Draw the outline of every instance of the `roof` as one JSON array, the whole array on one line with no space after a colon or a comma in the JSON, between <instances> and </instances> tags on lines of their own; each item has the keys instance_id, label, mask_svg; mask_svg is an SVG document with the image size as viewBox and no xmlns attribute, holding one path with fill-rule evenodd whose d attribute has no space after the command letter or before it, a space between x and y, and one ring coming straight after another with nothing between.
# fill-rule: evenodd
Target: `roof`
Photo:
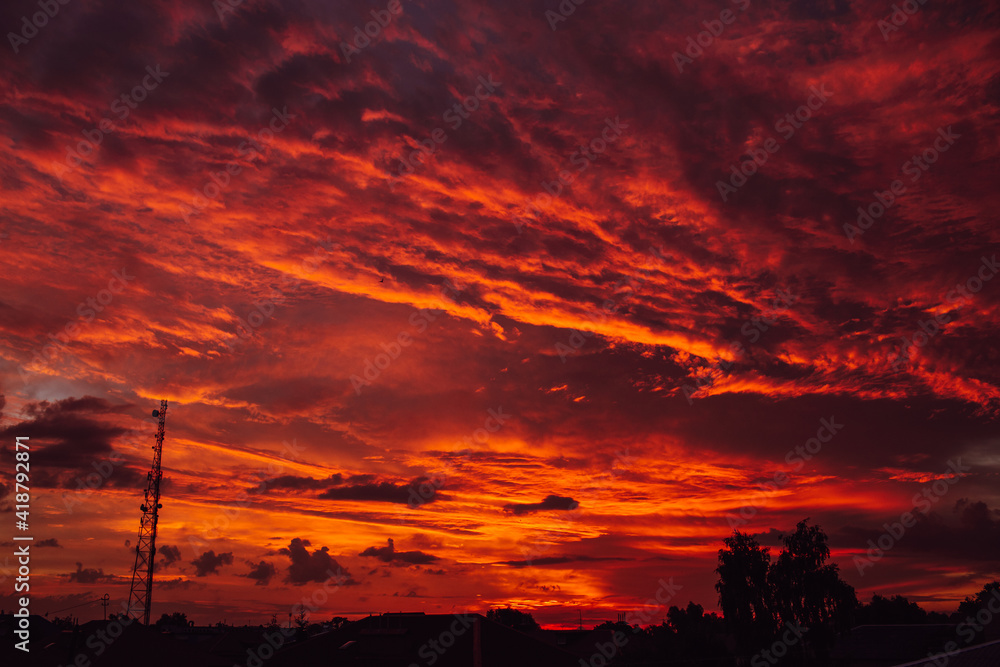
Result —
<instances>
[{"instance_id":1,"label":"roof","mask_svg":"<svg viewBox=\"0 0 1000 667\"><path fill-rule=\"evenodd\" d=\"M995 667L1000 664L1000 640L961 649L949 656L948 667ZM929 663L933 656L929 657L925 655L923 659L894 666L895 667L923 667L934 662ZM940 645L934 655L942 652L944 645Z\"/></svg>"},{"instance_id":2,"label":"roof","mask_svg":"<svg viewBox=\"0 0 1000 667\"><path fill-rule=\"evenodd\" d=\"M912 624L910 625L864 625L853 628L850 633L837 642L831 655L834 659L847 662L863 661L870 663L878 662L888 666L924 658L930 653L939 652L946 643L956 637L956 625L948 624Z\"/></svg>"},{"instance_id":3,"label":"roof","mask_svg":"<svg viewBox=\"0 0 1000 667\"><path fill-rule=\"evenodd\" d=\"M138 664L148 667L174 667L179 664L188 667L216 667L224 664L191 647L185 645L153 628L148 628L137 623L124 628L119 635L120 626L114 627L112 622L90 622L80 626L74 631L63 632L59 640L45 647L33 647L31 652L32 664L37 667L46 667L73 663L78 655L85 655L93 667L134 667Z\"/></svg>"},{"instance_id":4,"label":"roof","mask_svg":"<svg viewBox=\"0 0 1000 667\"><path fill-rule=\"evenodd\" d=\"M268 661L267 667L309 667L316 665L347 667L376 664L382 667L407 667L413 664L423 667L433 664L437 667L534 667L577 667L580 658L559 648L540 641L528 635L489 620L479 614L430 615L420 614L383 614L362 619L336 630L283 648Z\"/></svg>"}]
</instances>

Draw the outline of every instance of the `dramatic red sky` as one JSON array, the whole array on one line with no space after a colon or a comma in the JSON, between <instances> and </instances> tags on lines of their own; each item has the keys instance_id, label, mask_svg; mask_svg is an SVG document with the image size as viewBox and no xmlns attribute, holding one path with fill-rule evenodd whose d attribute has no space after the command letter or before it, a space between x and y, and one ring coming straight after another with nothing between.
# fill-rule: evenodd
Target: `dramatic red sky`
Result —
<instances>
[{"instance_id":1,"label":"dramatic red sky","mask_svg":"<svg viewBox=\"0 0 1000 667\"><path fill-rule=\"evenodd\" d=\"M715 554L741 507L749 530L776 552L780 535L808 516L828 533L834 558L861 598L900 593L932 609L947 610L1000 574L1000 395L997 160L1000 71L997 3L929 2L894 28L891 2L729 0L658 3L587 0L562 20L557 0L486 3L415 0L387 3L245 0L221 16L211 2L69 2L34 31L35 0L3 3L0 94L0 316L2 392L2 607L12 607L13 447L17 435L31 437L32 611L54 612L101 596L126 599L159 399L169 399L154 615L181 610L198 621L259 622L309 596L338 564L349 577L316 612L322 617L384 611L477 611L511 602L548 624L601 622L646 601L669 578L683 587L677 598L715 608ZM862 574L853 560L915 504L920 520ZM794 452L819 434L826 441L808 461ZM423 480L431 502L407 503ZM859 205L877 215L857 228ZM919 343L899 358L901 336ZM99 618L98 604L72 612ZM964 470L949 483L949 460Z\"/></svg>"}]
</instances>

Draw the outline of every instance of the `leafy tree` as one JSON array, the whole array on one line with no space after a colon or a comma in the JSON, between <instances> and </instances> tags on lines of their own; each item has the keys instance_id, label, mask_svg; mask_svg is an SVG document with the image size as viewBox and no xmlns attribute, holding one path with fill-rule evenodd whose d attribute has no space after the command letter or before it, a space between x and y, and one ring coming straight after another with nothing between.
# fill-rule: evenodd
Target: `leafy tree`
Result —
<instances>
[{"instance_id":1,"label":"leafy tree","mask_svg":"<svg viewBox=\"0 0 1000 667\"><path fill-rule=\"evenodd\" d=\"M849 630L852 613L857 604L855 590L840 578L838 565L826 562L830 555L826 536L819 526L809 526L806 519L798 523L794 532L784 537L784 548L775 561L771 562L768 549L761 547L752 536L735 531L733 536L724 540L726 548L719 551L718 581L716 587L726 623L735 634L739 652L746 655L755 653L772 642L788 623L807 627L810 633L799 648L804 651L806 643L822 652L831 647L836 633Z\"/></svg>"},{"instance_id":2,"label":"leafy tree","mask_svg":"<svg viewBox=\"0 0 1000 667\"><path fill-rule=\"evenodd\" d=\"M490 609L487 613L486 617L487 619L518 630L525 631L537 630L541 628L530 613L511 608L509 605L505 608Z\"/></svg>"},{"instance_id":3,"label":"leafy tree","mask_svg":"<svg viewBox=\"0 0 1000 667\"><path fill-rule=\"evenodd\" d=\"M55 616L51 622L54 627L60 630L72 630L75 624L72 615L68 615L64 617Z\"/></svg>"},{"instance_id":4,"label":"leafy tree","mask_svg":"<svg viewBox=\"0 0 1000 667\"><path fill-rule=\"evenodd\" d=\"M768 582L768 573L770 566L770 556L768 548L762 548L752 536L735 530L733 536L724 539L725 548L718 551L718 565L716 571L720 577L715 586L726 625L734 632L741 652L753 652L773 635L776 625L772 609L772 597Z\"/></svg>"},{"instance_id":5,"label":"leafy tree","mask_svg":"<svg viewBox=\"0 0 1000 667\"><path fill-rule=\"evenodd\" d=\"M1000 633L1000 621L998 615L989 610L989 606L992 601L1000 598L1000 581L995 581L986 584L975 596L968 596L960 603L956 613L951 616L957 622L968 623L971 628L978 634L985 631L979 621L986 622L985 628L986 638L990 638L990 634ZM988 623L986 617L977 620L977 615L984 609L988 609L990 613Z\"/></svg>"},{"instance_id":6,"label":"leafy tree","mask_svg":"<svg viewBox=\"0 0 1000 667\"><path fill-rule=\"evenodd\" d=\"M725 634L725 622L714 613L705 614L702 606L689 601L686 609L671 605L667 613L667 626L676 635L673 648L670 654L678 657L703 659L726 657L728 653L720 640Z\"/></svg>"},{"instance_id":7,"label":"leafy tree","mask_svg":"<svg viewBox=\"0 0 1000 667\"><path fill-rule=\"evenodd\" d=\"M667 624L673 631L679 634L689 635L698 632L703 624L705 615L703 607L690 600L686 609L675 606L671 606L668 610L667 615Z\"/></svg>"},{"instance_id":8,"label":"leafy tree","mask_svg":"<svg viewBox=\"0 0 1000 667\"><path fill-rule=\"evenodd\" d=\"M179 626L188 627L188 621L185 613L175 612L169 615L165 613L156 621L155 626L159 628L166 626Z\"/></svg>"},{"instance_id":9,"label":"leafy tree","mask_svg":"<svg viewBox=\"0 0 1000 667\"><path fill-rule=\"evenodd\" d=\"M349 621L346 617L335 616L331 619L330 623L334 629L338 629Z\"/></svg>"},{"instance_id":10,"label":"leafy tree","mask_svg":"<svg viewBox=\"0 0 1000 667\"><path fill-rule=\"evenodd\" d=\"M857 604L855 590L839 577L839 568L835 563L825 564L830 555L826 535L818 525L808 526L806 519L798 523L794 532L784 537L785 548L770 569L768 579L774 598L777 614L782 623L800 624L810 629L809 643L817 642L831 646L833 638L831 632L843 632L849 629L851 616Z\"/></svg>"},{"instance_id":11,"label":"leafy tree","mask_svg":"<svg viewBox=\"0 0 1000 667\"><path fill-rule=\"evenodd\" d=\"M671 606L667 611L666 618L661 624L648 627L635 637L625 649L631 652L622 664L646 664L690 665L700 667L733 667L733 657L725 640L729 636L725 622L715 613L705 614L702 606L690 601L686 607Z\"/></svg>"},{"instance_id":12,"label":"leafy tree","mask_svg":"<svg viewBox=\"0 0 1000 667\"><path fill-rule=\"evenodd\" d=\"M974 596L967 596L959 605L957 612L958 616L963 619L968 616L974 616L992 600L996 596L1000 596L1000 581L994 581L983 586L983 589Z\"/></svg>"},{"instance_id":13,"label":"leafy tree","mask_svg":"<svg viewBox=\"0 0 1000 667\"><path fill-rule=\"evenodd\" d=\"M922 624L930 622L927 612L917 604L909 601L904 596L898 595L888 598L874 594L870 603L860 605L856 612L856 624L860 625L905 624Z\"/></svg>"},{"instance_id":14,"label":"leafy tree","mask_svg":"<svg viewBox=\"0 0 1000 667\"><path fill-rule=\"evenodd\" d=\"M627 634L627 635L641 632L641 627L637 625L633 626L624 621L605 621L600 624L593 627L594 630L601 630L606 629L612 631L620 631Z\"/></svg>"}]
</instances>

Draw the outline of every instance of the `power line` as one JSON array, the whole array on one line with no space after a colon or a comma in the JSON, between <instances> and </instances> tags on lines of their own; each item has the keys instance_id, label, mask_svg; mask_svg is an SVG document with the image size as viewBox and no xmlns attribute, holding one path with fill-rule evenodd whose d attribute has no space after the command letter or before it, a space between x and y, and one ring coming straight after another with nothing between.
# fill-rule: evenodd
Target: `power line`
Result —
<instances>
[{"instance_id":1,"label":"power line","mask_svg":"<svg viewBox=\"0 0 1000 667\"><path fill-rule=\"evenodd\" d=\"M95 598L95 599L76 605L62 609L48 612L45 613L46 618L49 613L54 614L76 608L96 603L101 601L101 598Z\"/></svg>"}]
</instances>

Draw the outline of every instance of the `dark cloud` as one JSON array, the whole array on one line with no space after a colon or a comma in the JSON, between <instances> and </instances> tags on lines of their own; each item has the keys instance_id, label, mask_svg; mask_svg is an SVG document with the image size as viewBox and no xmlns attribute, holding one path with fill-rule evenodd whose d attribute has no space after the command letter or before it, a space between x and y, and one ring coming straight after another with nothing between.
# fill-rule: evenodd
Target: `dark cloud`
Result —
<instances>
[{"instance_id":1,"label":"dark cloud","mask_svg":"<svg viewBox=\"0 0 1000 667\"><path fill-rule=\"evenodd\" d=\"M524 560L504 561L497 564L502 565L506 565L516 568L535 567L539 567L551 565L559 565L576 562L597 562L620 561L627 561L630 559L615 557L594 557L583 555L568 555L564 556L541 557L529 560Z\"/></svg>"},{"instance_id":2,"label":"dark cloud","mask_svg":"<svg viewBox=\"0 0 1000 667\"><path fill-rule=\"evenodd\" d=\"M900 531L900 514L885 517L885 523L902 535L893 539L889 555L909 554L921 556L933 556L951 560L960 559L964 562L995 563L1000 552L1000 510L992 510L982 501L973 502L964 498L955 501L951 509L931 510L932 505L929 499L922 497L911 511L916 520L915 524ZM849 525L837 531L836 535L838 544L864 551L869 548L869 539L877 544L880 537L888 531L884 526L865 528ZM920 509L930 510L925 514Z\"/></svg>"},{"instance_id":3,"label":"dark cloud","mask_svg":"<svg viewBox=\"0 0 1000 667\"><path fill-rule=\"evenodd\" d=\"M297 585L303 585L310 582L324 583L331 579L342 579L341 585L346 585L354 583L350 576L348 571L344 569L330 556L328 547L323 547L310 553L306 547L310 546L309 541L294 537L287 548L280 549L278 553L289 557L291 561L286 579L287 582Z\"/></svg>"},{"instance_id":4,"label":"dark cloud","mask_svg":"<svg viewBox=\"0 0 1000 667\"><path fill-rule=\"evenodd\" d=\"M94 414L113 413L122 413L127 411L133 406L127 405L115 405L102 398L91 396L85 396L78 398L71 397L53 402L43 401L27 404L23 410L26 414L35 418L50 418L55 416L78 412Z\"/></svg>"},{"instance_id":5,"label":"dark cloud","mask_svg":"<svg viewBox=\"0 0 1000 667\"><path fill-rule=\"evenodd\" d=\"M216 555L213 549L205 552L199 557L190 563L196 567L196 577L203 577L212 574L219 574L218 568L224 565L231 565L233 562L233 556L232 552L227 552Z\"/></svg>"},{"instance_id":6,"label":"dark cloud","mask_svg":"<svg viewBox=\"0 0 1000 667\"><path fill-rule=\"evenodd\" d=\"M34 545L38 548L51 547L62 548L62 544L61 546L56 538L52 538L48 539L45 539L38 542Z\"/></svg>"},{"instance_id":7,"label":"dark cloud","mask_svg":"<svg viewBox=\"0 0 1000 667\"><path fill-rule=\"evenodd\" d=\"M81 398L69 398L54 402L45 401L27 404L23 412L26 420L0 430L0 437L28 436L32 443L33 486L40 488L64 488L85 493L98 490L104 486L137 488L144 482L145 474L129 466L125 457L114 449L113 443L131 431L121 427L105 423L100 417L115 415L131 410L132 406L113 404L103 399L86 396ZM82 495L70 501L81 500Z\"/></svg>"},{"instance_id":8,"label":"dark cloud","mask_svg":"<svg viewBox=\"0 0 1000 667\"><path fill-rule=\"evenodd\" d=\"M930 3L885 41L875 24L890 12L886 2L753 3L682 71L671 57L720 10L701 3L587 3L552 31L544 12L558 3L413 3L348 64L338 41L372 18L362 2L243 3L221 20L209 4L103 2L68 5L16 54L6 49L0 91L0 182L10 201L0 205L2 253L32 270L8 270L0 320L6 390L0 460L7 460L14 434L33 437L32 487L74 489L116 451L135 408L88 396L38 403L80 392L131 399L156 393L186 396L168 430L165 489L179 479L164 508L190 506L195 524L209 508L233 505L235 486L270 495L253 512L261 534L288 531L293 514L332 531L406 521L443 539L441 545L407 541L405 546L448 560L491 560L490 537L520 524L567 519L572 502L594 511L545 535L542 565L559 566L567 550L590 557L627 556L636 567L658 567L663 554L713 561L731 509L738 507L832 416L846 427L760 507L748 527L776 546L783 528L823 507L832 542L856 550L881 531L886 505L907 507L916 481L940 472L949 456L968 455L977 467L955 492L983 503L941 503L887 556L914 569L880 567L864 585L892 569L906 587L964 596L964 572L995 569L997 442L1000 382L998 276L958 310L944 295L995 253L997 99L995 3ZM172 74L70 172L59 176L67 154L156 63ZM82 562L110 562L97 539L115 520L94 496L61 533ZM428 501L410 480L443 464L460 504L402 513L404 503ZM899 168L954 120L960 139L915 183ZM908 191L859 237L848 241L843 228L898 176ZM436 126L446 127L447 141L390 190L383 179ZM775 135L781 147L725 202L716 185ZM243 167L203 211L181 226L178 211L233 159ZM480 74L504 83L454 130L441 114L472 91ZM827 85L833 94L790 138L778 135L774 122L805 103L809 87ZM617 116L627 125L621 138L578 173L570 157ZM149 462L145 445L98 486L129 487L138 502ZM86 323L77 305L99 293L122 265L139 277ZM886 362L901 336L915 337L939 314L951 318L896 372ZM253 156L238 148L285 105L296 118ZM253 474L260 456L292 461L274 445L287 437L309 445L294 467ZM629 564L568 561L598 571L607 593L628 590ZM791 308L748 336L743 329L766 312L778 288L799 295ZM257 325L257 305L289 277L301 285ZM328 233L343 245L312 272L298 265ZM0 25L18 27L32 0L0 4ZM317 552L287 548L299 578L309 581ZM627 444L640 461L615 476L611 452ZM746 348L730 368L713 367L734 340ZM484 419L500 405L513 417L495 432ZM439 295L445 279L463 283L458 303ZM653 246L669 255L635 281ZM49 345L72 322L82 331L63 346ZM710 581L691 598L710 606L717 600ZM435 317L419 333L411 321L416 307ZM477 584L456 566L456 584L473 591ZM683 386L708 381L689 404ZM233 544L235 553L258 553L260 544ZM235 338L243 349L234 356L219 342ZM503 580L495 594L517 594L512 580ZM413 338L397 355L397 331ZM551 203L529 206L557 188Z\"/></svg>"},{"instance_id":9,"label":"dark cloud","mask_svg":"<svg viewBox=\"0 0 1000 667\"><path fill-rule=\"evenodd\" d=\"M406 484L396 484L388 482L357 484L331 488L317 496L322 499L384 502L406 504L420 504L432 502L438 497L436 485L428 484L426 479L418 479ZM424 495L419 495L422 490Z\"/></svg>"},{"instance_id":10,"label":"dark cloud","mask_svg":"<svg viewBox=\"0 0 1000 667\"><path fill-rule=\"evenodd\" d=\"M157 554L160 558L154 562L165 568L181 559L181 553L179 547L168 545L164 545L157 548Z\"/></svg>"},{"instance_id":11,"label":"dark cloud","mask_svg":"<svg viewBox=\"0 0 1000 667\"><path fill-rule=\"evenodd\" d=\"M398 591L393 593L393 597L408 597L406 598L421 597L416 592L416 591L412 589L406 593L401 595Z\"/></svg>"},{"instance_id":12,"label":"dark cloud","mask_svg":"<svg viewBox=\"0 0 1000 667\"><path fill-rule=\"evenodd\" d=\"M269 562L261 561L255 565L251 560L246 563L251 567L250 572L244 575L240 575L254 580L256 585L268 585L273 577L276 575L276 569L274 564Z\"/></svg>"},{"instance_id":13,"label":"dark cloud","mask_svg":"<svg viewBox=\"0 0 1000 667\"><path fill-rule=\"evenodd\" d=\"M558 510L567 511L576 509L580 504L571 498L554 495L549 495L542 501L538 503L522 504L508 504L504 506L504 511L519 515L533 512L549 510Z\"/></svg>"},{"instance_id":14,"label":"dark cloud","mask_svg":"<svg viewBox=\"0 0 1000 667\"><path fill-rule=\"evenodd\" d=\"M127 429L105 424L89 415L118 412L119 408L102 399L91 397L70 398L52 403L46 401L28 404L25 411L29 419L0 430L0 438L12 440L19 436L25 436L42 446L32 449L31 463L39 467L52 467L62 469L88 469L93 461L105 458L113 451L112 441L126 433Z\"/></svg>"},{"instance_id":15,"label":"dark cloud","mask_svg":"<svg viewBox=\"0 0 1000 667\"><path fill-rule=\"evenodd\" d=\"M367 484L376 476L370 474L350 475L344 475L340 473L336 473L327 478L321 479L290 475L281 476L264 480L257 486L252 489L253 492L265 493L275 489L296 490L311 490L346 484Z\"/></svg>"},{"instance_id":16,"label":"dark cloud","mask_svg":"<svg viewBox=\"0 0 1000 667\"><path fill-rule=\"evenodd\" d=\"M83 568L81 562L76 562L77 570L64 576L68 576L70 582L85 584L91 584L100 581L106 581L115 579L114 575L105 575L102 569Z\"/></svg>"},{"instance_id":17,"label":"dark cloud","mask_svg":"<svg viewBox=\"0 0 1000 667\"><path fill-rule=\"evenodd\" d=\"M396 551L393 539L389 538L387 547L371 547L367 548L358 555L363 556L374 557L385 562L401 562L411 564L427 564L435 562L440 559L436 556L419 551Z\"/></svg>"},{"instance_id":18,"label":"dark cloud","mask_svg":"<svg viewBox=\"0 0 1000 667\"><path fill-rule=\"evenodd\" d=\"M177 578L167 580L161 579L156 580L155 585L158 589L173 590L187 590L191 588L201 589L206 587L204 585L189 579L184 579L179 577Z\"/></svg>"}]
</instances>

